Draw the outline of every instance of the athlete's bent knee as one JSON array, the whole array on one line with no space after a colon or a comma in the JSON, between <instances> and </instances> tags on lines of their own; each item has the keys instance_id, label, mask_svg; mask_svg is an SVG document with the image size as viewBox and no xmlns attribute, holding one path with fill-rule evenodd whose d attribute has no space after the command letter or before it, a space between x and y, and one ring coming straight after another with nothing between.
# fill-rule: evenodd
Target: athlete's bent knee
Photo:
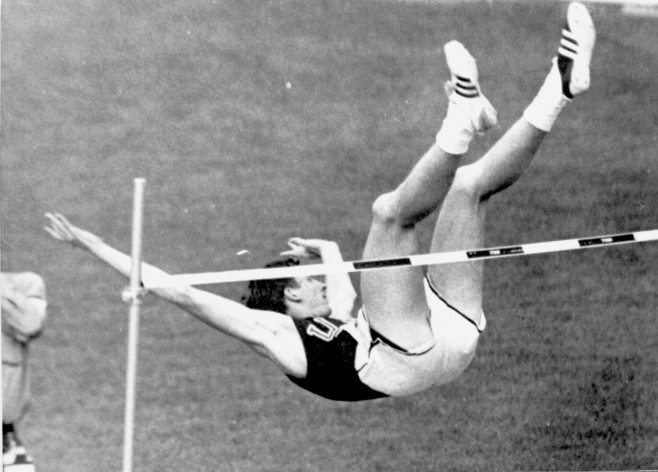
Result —
<instances>
[{"instance_id":1,"label":"athlete's bent knee","mask_svg":"<svg viewBox=\"0 0 658 472\"><path fill-rule=\"evenodd\" d=\"M405 226L400 214L399 207L396 202L396 196L395 192L390 192L379 196L372 205L372 209L373 219L375 222L387 227L391 227L396 226L401 227Z\"/></svg>"}]
</instances>

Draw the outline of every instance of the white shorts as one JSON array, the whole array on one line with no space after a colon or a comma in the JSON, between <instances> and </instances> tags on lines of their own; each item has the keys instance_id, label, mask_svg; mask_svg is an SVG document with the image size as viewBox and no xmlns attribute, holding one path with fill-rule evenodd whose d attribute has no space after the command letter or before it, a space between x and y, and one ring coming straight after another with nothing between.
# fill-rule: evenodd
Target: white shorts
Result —
<instances>
[{"instance_id":1,"label":"white shorts","mask_svg":"<svg viewBox=\"0 0 658 472\"><path fill-rule=\"evenodd\" d=\"M412 394L436 385L444 384L453 380L463 373L474 357L479 337L486 324L483 312L479 326L443 300L425 279L425 289L429 310L429 318L433 339L423 346L412 351L400 350L379 339L373 340L365 363L356 366L359 371L359 376L363 383L376 390L391 396L400 396ZM370 335L368 322L362 308L359 312L357 324L362 335Z\"/></svg>"}]
</instances>

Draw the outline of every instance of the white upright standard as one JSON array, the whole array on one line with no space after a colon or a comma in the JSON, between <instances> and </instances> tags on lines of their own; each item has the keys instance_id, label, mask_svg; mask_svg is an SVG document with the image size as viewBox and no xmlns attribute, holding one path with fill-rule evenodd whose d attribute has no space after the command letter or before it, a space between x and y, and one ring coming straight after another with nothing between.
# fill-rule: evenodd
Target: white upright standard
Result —
<instances>
[{"instance_id":1,"label":"white upright standard","mask_svg":"<svg viewBox=\"0 0 658 472\"><path fill-rule=\"evenodd\" d=\"M143 292L141 278L142 244L143 210L143 197L145 181L143 178L135 178L134 183L132 233L132 247L131 254L132 260L131 269L130 286L124 293L124 301L130 301L127 357L126 394L124 436L123 472L133 472L133 455L134 421L137 362L139 325L141 298Z\"/></svg>"}]
</instances>

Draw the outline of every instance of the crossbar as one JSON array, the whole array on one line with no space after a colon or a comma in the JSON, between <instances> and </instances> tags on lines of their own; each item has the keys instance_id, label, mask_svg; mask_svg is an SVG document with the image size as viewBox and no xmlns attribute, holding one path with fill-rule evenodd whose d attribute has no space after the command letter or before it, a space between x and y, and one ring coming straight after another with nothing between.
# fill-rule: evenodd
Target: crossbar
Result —
<instances>
[{"instance_id":1,"label":"crossbar","mask_svg":"<svg viewBox=\"0 0 658 472\"><path fill-rule=\"evenodd\" d=\"M173 275L160 279L144 280L145 289L177 285L197 285L227 283L234 282L298 277L388 269L412 266L426 266L450 263L480 261L482 260L579 250L652 241L658 240L658 229L592 237L558 240L518 245L426 254L386 259L351 261L323 264L311 264L298 266L224 271Z\"/></svg>"}]
</instances>

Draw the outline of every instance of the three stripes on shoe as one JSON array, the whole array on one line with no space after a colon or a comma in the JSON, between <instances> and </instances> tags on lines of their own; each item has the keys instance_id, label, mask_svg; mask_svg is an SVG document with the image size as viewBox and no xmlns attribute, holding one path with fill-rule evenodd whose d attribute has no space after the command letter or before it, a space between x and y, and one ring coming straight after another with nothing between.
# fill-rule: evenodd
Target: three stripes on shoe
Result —
<instances>
[{"instance_id":1,"label":"three stripes on shoe","mask_svg":"<svg viewBox=\"0 0 658 472\"><path fill-rule=\"evenodd\" d=\"M469 78L460 76L458 75L454 75L455 80L454 81L455 93L465 98L475 98L479 96L479 92L476 86L472 82Z\"/></svg>"}]
</instances>

